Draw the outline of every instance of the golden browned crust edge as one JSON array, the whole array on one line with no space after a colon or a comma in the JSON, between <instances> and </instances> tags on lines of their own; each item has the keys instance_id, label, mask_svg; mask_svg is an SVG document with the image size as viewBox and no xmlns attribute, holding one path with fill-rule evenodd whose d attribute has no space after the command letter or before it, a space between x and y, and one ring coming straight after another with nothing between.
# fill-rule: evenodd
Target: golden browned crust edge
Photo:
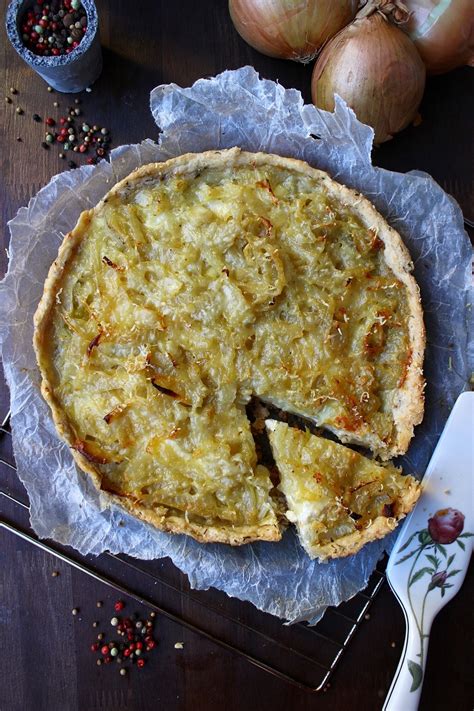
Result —
<instances>
[{"instance_id":1,"label":"golden browned crust edge","mask_svg":"<svg viewBox=\"0 0 474 711\"><path fill-rule=\"evenodd\" d=\"M253 526L249 525L233 526L231 524L211 525L196 523L188 520L185 516L170 515L168 507L164 506L160 507L160 512L137 507L132 501L120 497L120 505L135 516L159 529L169 533L190 535L196 540L203 543L224 543L235 546L249 543L255 541L280 541L281 533L278 523L264 523Z\"/></svg>"},{"instance_id":2,"label":"golden browned crust edge","mask_svg":"<svg viewBox=\"0 0 474 711\"><path fill-rule=\"evenodd\" d=\"M394 416L397 426L397 438L392 447L381 447L378 453L385 459L405 451L413 433L413 427L421 421L423 410L423 390L422 363L425 337L418 286L409 272L412 267L410 257L398 233L388 226L368 200L352 190L333 181L327 173L313 168L303 161L262 153L250 153L234 148L225 150L185 154L162 163L153 163L140 167L115 185L93 209L82 213L74 229L64 237L56 259L52 264L45 282L44 291L34 317L34 348L42 377L41 391L52 412L53 419L59 434L71 447L76 438L67 419L55 399L48 376L47 358L43 348L51 311L68 264L81 242L92 216L100 210L109 197L165 173L192 173L204 168L234 165L272 165L289 168L322 180L331 191L339 195L346 204L356 205L369 226L374 227L385 244L387 262L397 278L405 284L409 293L410 323L409 331L413 354L405 382L400 390ZM282 536L277 522L260 526L231 529L226 526L201 527L176 516L164 517L145 510L117 495L107 494L111 502L121 505L135 515L163 530L178 533L187 533L204 542L223 542L235 545L253 540L279 540ZM80 453L71 450L79 467L91 476L96 487L100 490L102 480L99 473ZM357 440L350 433L336 432L344 440L371 446L367 439Z\"/></svg>"}]
</instances>

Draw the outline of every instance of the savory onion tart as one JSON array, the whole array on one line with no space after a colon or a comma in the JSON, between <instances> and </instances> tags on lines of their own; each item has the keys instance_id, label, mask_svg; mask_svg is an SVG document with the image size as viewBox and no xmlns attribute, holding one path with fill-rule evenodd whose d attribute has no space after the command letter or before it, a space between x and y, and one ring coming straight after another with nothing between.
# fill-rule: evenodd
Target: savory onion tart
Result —
<instances>
[{"instance_id":1,"label":"savory onion tart","mask_svg":"<svg viewBox=\"0 0 474 711\"><path fill-rule=\"evenodd\" d=\"M116 185L94 209L84 212L64 241L50 271L35 318L34 343L42 376L42 391L53 412L56 428L71 448L78 465L91 475L96 485L132 513L166 531L189 534L200 540L239 544L254 540L278 540L281 536L281 498L266 467L259 463L245 407L252 394L291 413L296 413L335 433L342 441L365 446L383 460L405 452L423 410L422 367L424 332L418 287L410 273L413 265L401 240L365 198L303 162L273 155L248 153L235 149L187 155L141 168Z\"/></svg>"},{"instance_id":2,"label":"savory onion tart","mask_svg":"<svg viewBox=\"0 0 474 711\"><path fill-rule=\"evenodd\" d=\"M296 525L301 543L310 557L322 560L354 554L366 543L384 536L395 528L399 520L411 510L420 495L420 485L412 476L402 476L395 467L389 464L382 466L343 445L273 420L267 420L266 424L272 449L281 478L279 487L285 496L288 508L285 516Z\"/></svg>"}]
</instances>

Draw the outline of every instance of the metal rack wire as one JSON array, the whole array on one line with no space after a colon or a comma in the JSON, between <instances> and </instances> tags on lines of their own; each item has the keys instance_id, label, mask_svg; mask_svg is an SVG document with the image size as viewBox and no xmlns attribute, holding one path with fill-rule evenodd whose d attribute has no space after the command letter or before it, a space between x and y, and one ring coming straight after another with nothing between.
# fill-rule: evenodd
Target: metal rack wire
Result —
<instances>
[{"instance_id":1,"label":"metal rack wire","mask_svg":"<svg viewBox=\"0 0 474 711\"><path fill-rule=\"evenodd\" d=\"M185 577L171 563L160 561L143 561L106 553L96 558L79 556L69 549L48 541L39 540L29 526L27 497L18 480L12 452L8 413L0 425L0 529L17 536L108 586L121 595L127 595L181 625L244 657L251 663L295 685L314 691L320 691L326 686L384 580L384 562L375 570L366 589L337 608L329 608L320 622L312 628L304 623L286 626L273 616L258 611L251 605L228 597L219 591L211 590L204 592L191 590Z\"/></svg>"}]
</instances>

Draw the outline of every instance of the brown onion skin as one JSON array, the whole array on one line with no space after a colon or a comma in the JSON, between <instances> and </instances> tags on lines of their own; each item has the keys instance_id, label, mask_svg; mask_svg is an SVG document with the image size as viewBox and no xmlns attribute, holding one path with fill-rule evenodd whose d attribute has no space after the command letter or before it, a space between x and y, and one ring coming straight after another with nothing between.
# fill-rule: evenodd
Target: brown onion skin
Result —
<instances>
[{"instance_id":1,"label":"brown onion skin","mask_svg":"<svg viewBox=\"0 0 474 711\"><path fill-rule=\"evenodd\" d=\"M312 79L312 96L314 104L319 108L330 111L334 111L334 94L338 93L355 112L359 120L373 127L375 132L375 143L379 144L391 139L393 135L408 126L415 118L423 95L426 74L424 65L413 43L405 33L377 13L368 17L356 20L336 35L323 49L314 67Z\"/></svg>"},{"instance_id":2,"label":"brown onion skin","mask_svg":"<svg viewBox=\"0 0 474 711\"><path fill-rule=\"evenodd\" d=\"M410 13L409 21L402 26L414 42L424 62L429 74L441 74L463 65L474 66L474 0L451 0L449 6L428 30L425 24L427 12L432 8L436 8L440 3L435 0L403 0Z\"/></svg>"},{"instance_id":3,"label":"brown onion skin","mask_svg":"<svg viewBox=\"0 0 474 711\"><path fill-rule=\"evenodd\" d=\"M229 11L236 30L247 43L260 52L271 57L289 59L306 63L312 60L322 45L355 17L359 0L229 0Z\"/></svg>"}]
</instances>

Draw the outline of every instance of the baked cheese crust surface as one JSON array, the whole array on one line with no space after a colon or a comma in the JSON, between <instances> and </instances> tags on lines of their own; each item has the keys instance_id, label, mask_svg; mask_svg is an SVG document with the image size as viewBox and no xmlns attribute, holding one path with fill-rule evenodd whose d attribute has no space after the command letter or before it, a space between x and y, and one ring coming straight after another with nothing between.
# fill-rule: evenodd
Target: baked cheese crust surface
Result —
<instances>
[{"instance_id":1,"label":"baked cheese crust surface","mask_svg":"<svg viewBox=\"0 0 474 711\"><path fill-rule=\"evenodd\" d=\"M57 430L69 445L78 464L112 500L163 530L187 533L200 540L238 544L254 540L279 540L281 508L266 466L259 465L245 407L251 395L312 420L347 442L362 444L384 459L405 452L423 412L423 368L424 332L418 288L410 272L413 265L401 240L365 198L303 162L261 153L253 154L232 149L185 155L163 163L144 166L116 185L94 209L84 212L64 241L49 274L35 318L34 343L42 376L42 391L52 410Z\"/></svg>"}]
</instances>

